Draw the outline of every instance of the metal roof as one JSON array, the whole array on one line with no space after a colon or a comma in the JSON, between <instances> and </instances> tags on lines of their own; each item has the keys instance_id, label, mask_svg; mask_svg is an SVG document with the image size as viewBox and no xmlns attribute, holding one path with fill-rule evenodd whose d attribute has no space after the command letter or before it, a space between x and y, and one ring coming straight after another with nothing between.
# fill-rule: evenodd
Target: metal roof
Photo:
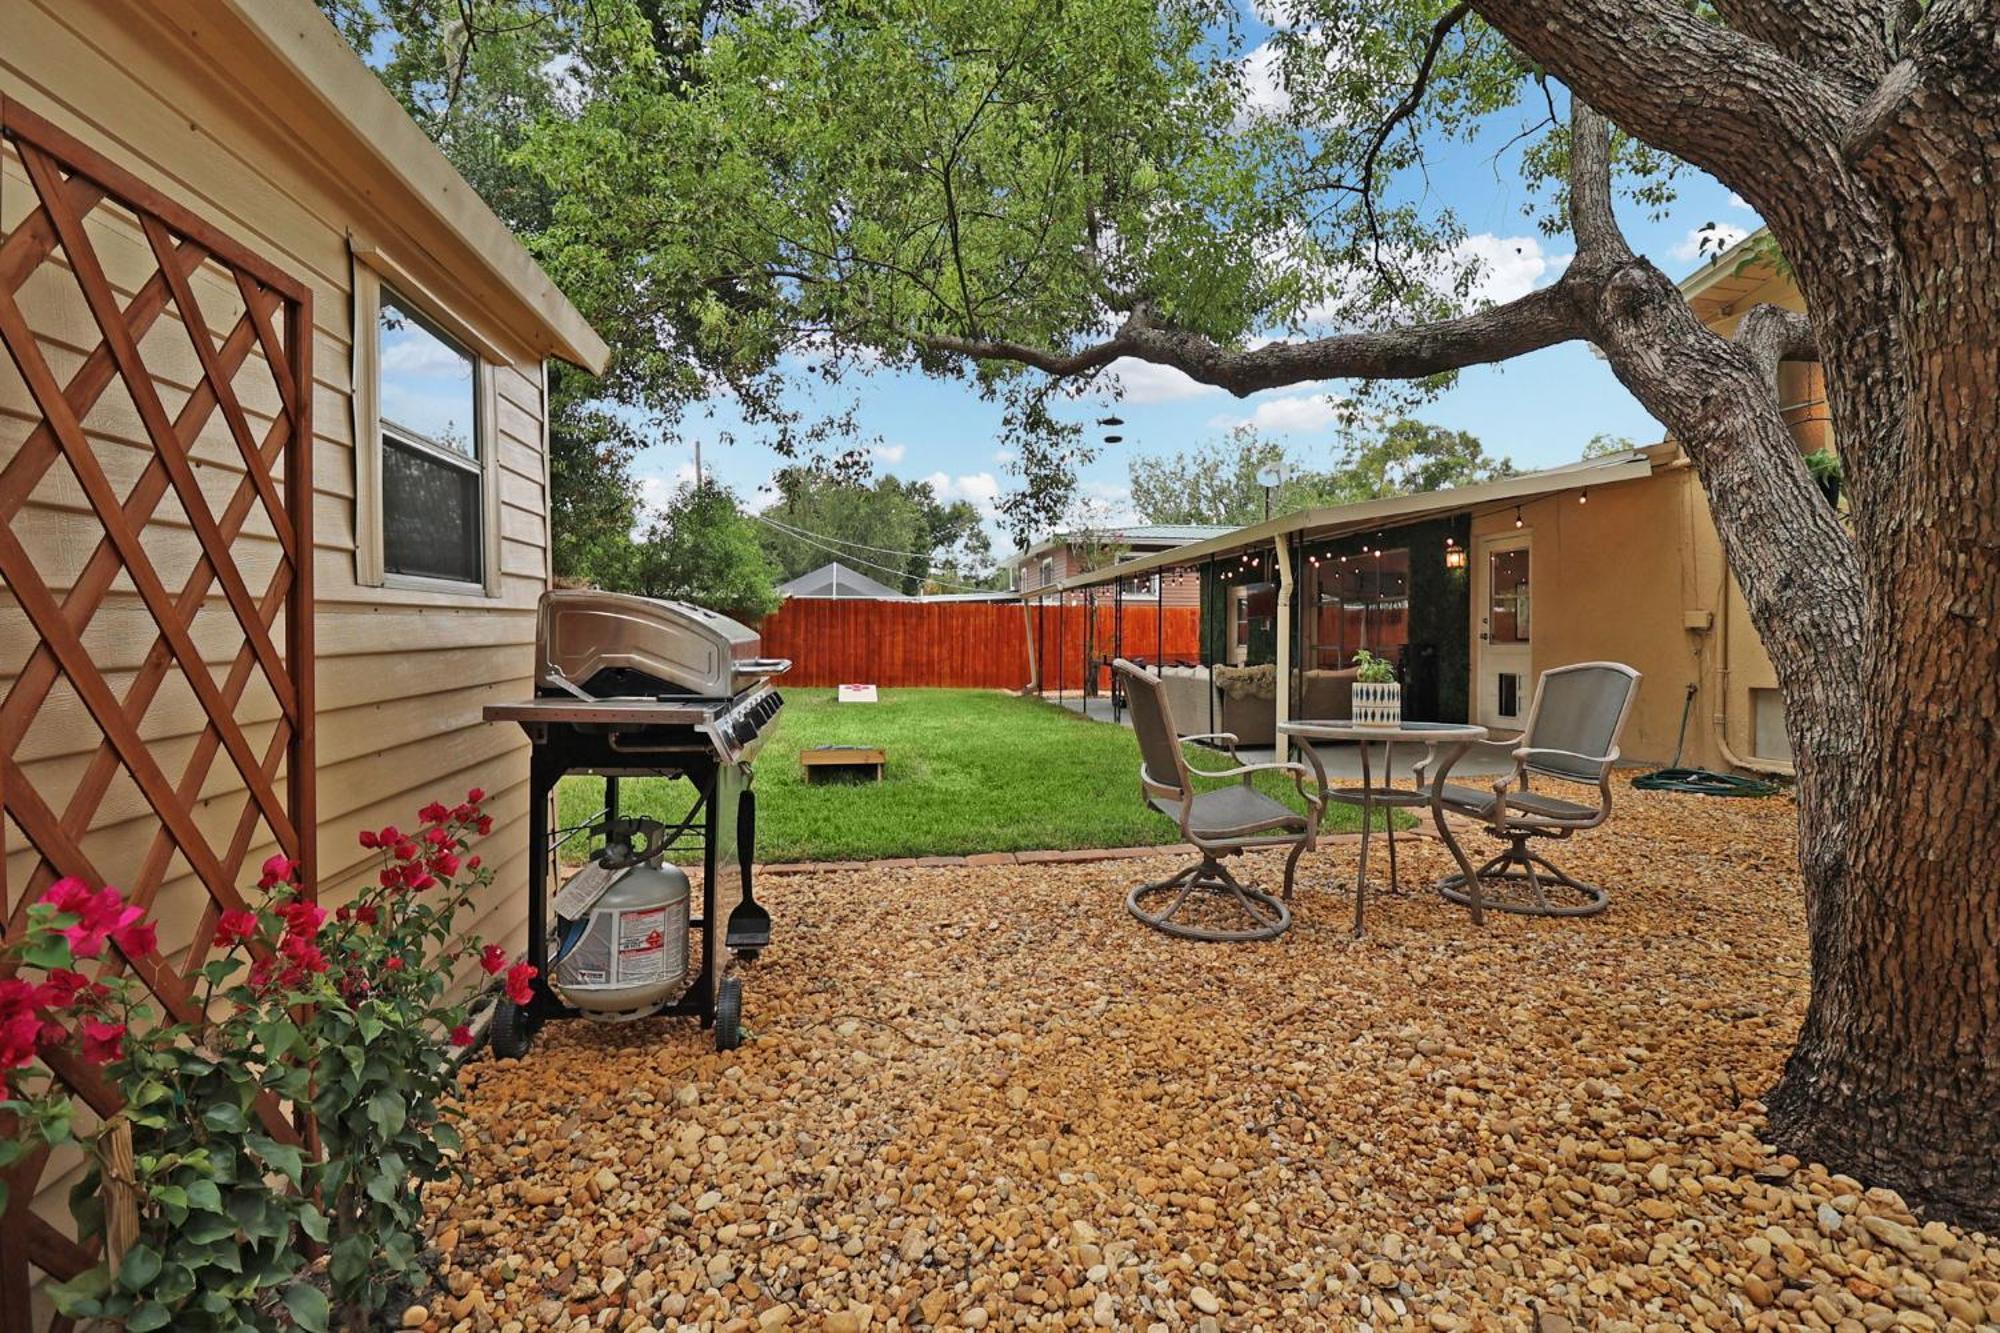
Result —
<instances>
[{"instance_id":1,"label":"metal roof","mask_svg":"<svg viewBox=\"0 0 2000 1333\"><path fill-rule=\"evenodd\" d=\"M783 597L885 600L908 600L905 594L850 568L838 561L831 561L824 565L779 585L777 590Z\"/></svg>"},{"instance_id":2,"label":"metal roof","mask_svg":"<svg viewBox=\"0 0 2000 1333\"><path fill-rule=\"evenodd\" d=\"M1400 527L1442 514L1515 504L1550 494L1648 477L1677 450L1675 445L1666 444L1625 451L1549 469L1467 486L1292 513L1204 540L1071 577L1055 585L1026 594L1031 600L1045 591L1064 592L1102 584L1152 570L1187 566L1217 556L1271 544L1294 533L1326 538L1373 528Z\"/></svg>"},{"instance_id":3,"label":"metal roof","mask_svg":"<svg viewBox=\"0 0 2000 1333\"><path fill-rule=\"evenodd\" d=\"M1088 533L1073 532L1056 534L1023 551L1018 551L1001 563L1001 568L1014 568L1035 557L1061 546L1072 544L1086 537L1100 538L1115 544L1136 544L1176 546L1220 536L1237 530L1236 525L1218 524L1165 524L1161 525L1120 525Z\"/></svg>"}]
</instances>

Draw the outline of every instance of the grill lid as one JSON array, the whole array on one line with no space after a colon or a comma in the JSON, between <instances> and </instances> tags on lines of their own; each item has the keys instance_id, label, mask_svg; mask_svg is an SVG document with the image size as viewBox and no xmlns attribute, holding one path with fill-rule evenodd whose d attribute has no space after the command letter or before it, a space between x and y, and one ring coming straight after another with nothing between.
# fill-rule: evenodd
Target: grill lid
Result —
<instances>
[{"instance_id":1,"label":"grill lid","mask_svg":"<svg viewBox=\"0 0 2000 1333\"><path fill-rule=\"evenodd\" d=\"M676 694L728 699L759 680L789 669L789 661L761 658L758 632L728 618L689 603L592 590L550 590L541 599L537 627L538 688L599 698Z\"/></svg>"}]
</instances>

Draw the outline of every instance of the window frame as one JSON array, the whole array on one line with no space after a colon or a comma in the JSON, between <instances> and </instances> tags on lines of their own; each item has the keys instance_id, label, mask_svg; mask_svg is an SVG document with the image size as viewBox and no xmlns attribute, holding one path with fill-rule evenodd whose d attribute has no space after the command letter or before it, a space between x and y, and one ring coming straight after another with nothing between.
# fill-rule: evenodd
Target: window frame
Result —
<instances>
[{"instance_id":1,"label":"window frame","mask_svg":"<svg viewBox=\"0 0 2000 1333\"><path fill-rule=\"evenodd\" d=\"M352 401L355 450L356 580L360 586L489 600L501 595L500 491L496 368L509 358L412 277L375 251L355 247ZM470 358L473 364L473 419L475 458L469 459L406 428L389 428L398 446L479 478L477 578L467 580L395 572L387 568L385 523L383 517L385 436L381 407L379 320L385 293L391 301L434 334Z\"/></svg>"}]
</instances>

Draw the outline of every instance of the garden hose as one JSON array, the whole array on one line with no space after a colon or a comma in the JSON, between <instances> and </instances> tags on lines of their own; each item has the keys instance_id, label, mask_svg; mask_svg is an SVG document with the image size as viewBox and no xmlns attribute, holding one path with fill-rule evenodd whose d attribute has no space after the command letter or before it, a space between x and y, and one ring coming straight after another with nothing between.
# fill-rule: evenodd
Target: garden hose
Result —
<instances>
[{"instance_id":1,"label":"garden hose","mask_svg":"<svg viewBox=\"0 0 2000 1333\"><path fill-rule=\"evenodd\" d=\"M1778 784L1748 777L1679 766L1697 687L1691 683L1687 688L1674 758L1671 766L1639 776L1633 782L1634 788L1724 797L1769 797L1781 791Z\"/></svg>"}]
</instances>

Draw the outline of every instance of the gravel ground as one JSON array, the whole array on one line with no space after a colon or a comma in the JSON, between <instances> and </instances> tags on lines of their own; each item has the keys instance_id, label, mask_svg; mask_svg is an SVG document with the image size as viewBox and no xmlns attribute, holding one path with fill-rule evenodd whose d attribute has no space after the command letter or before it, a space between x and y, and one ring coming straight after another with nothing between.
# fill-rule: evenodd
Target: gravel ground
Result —
<instances>
[{"instance_id":1,"label":"gravel ground","mask_svg":"<svg viewBox=\"0 0 2000 1333\"><path fill-rule=\"evenodd\" d=\"M1348 935L1353 846L1335 843L1307 861L1293 931L1268 945L1198 946L1145 931L1121 911L1123 887L1166 862L896 870L768 880L777 945L748 975L750 1041L719 1057L690 1023L549 1027L527 1062L477 1060L467 1067L467 1178L430 1198L443 1289L405 1323L441 1329L909 1328L1374 1329L1970 1328L2000 1323L2000 1243L1914 1218L1896 1197L1769 1151L1758 1094L1774 1080L1803 1009L1807 964L1788 804L1623 792L1614 824L1576 840L1564 864L1616 889L1612 910L1588 922L1495 917L1483 931L1427 891L1377 899L1364 942ZM1408 884L1446 870L1442 848L1422 843L1403 862Z\"/></svg>"}]
</instances>

